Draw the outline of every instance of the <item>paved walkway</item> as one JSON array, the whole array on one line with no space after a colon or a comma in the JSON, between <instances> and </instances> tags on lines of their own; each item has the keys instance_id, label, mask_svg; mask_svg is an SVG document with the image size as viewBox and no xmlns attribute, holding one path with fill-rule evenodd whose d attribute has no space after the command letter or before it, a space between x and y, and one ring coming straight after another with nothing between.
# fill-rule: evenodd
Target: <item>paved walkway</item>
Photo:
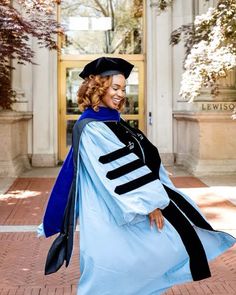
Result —
<instances>
[{"instance_id":1,"label":"paved walkway","mask_svg":"<svg viewBox=\"0 0 236 295\"><path fill-rule=\"evenodd\" d=\"M44 276L43 272L47 251L52 242L53 238L46 239L42 238L37 238L34 231L41 220L46 203L51 189L55 179L55 175L50 174L51 177L41 177L37 173L31 178L29 173L20 178L15 179L7 192L0 197L0 295L63 295L61 294L75 295L79 278L79 232L76 233L74 252L70 266L67 269L63 267L55 274ZM175 173L172 178L175 185L185 191L196 201L215 229L224 230L236 236L236 225L235 221L236 211L236 206L229 199L234 202L236 199L236 181L232 183L227 182L227 185L220 183L220 179L216 182L212 179L203 179L204 182L197 178L187 175L175 176L179 174ZM210 264L211 265L212 277L206 280L173 287L165 295L197 295L212 294L217 295L236 294L236 247L233 247ZM217 189L217 184L221 184L221 189ZM225 191L222 187L226 187Z\"/></svg>"}]
</instances>

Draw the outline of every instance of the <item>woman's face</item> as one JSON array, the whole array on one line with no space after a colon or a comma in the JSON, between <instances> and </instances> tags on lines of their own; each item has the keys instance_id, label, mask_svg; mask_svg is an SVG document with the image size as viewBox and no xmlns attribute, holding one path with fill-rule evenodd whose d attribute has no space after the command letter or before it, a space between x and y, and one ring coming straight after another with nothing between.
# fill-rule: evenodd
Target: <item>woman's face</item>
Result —
<instances>
[{"instance_id":1,"label":"woman's face","mask_svg":"<svg viewBox=\"0 0 236 295\"><path fill-rule=\"evenodd\" d=\"M112 81L111 85L108 89L100 104L102 106L108 107L112 109L119 109L120 102L125 99L125 90L126 82L125 78L122 74L112 75Z\"/></svg>"}]
</instances>

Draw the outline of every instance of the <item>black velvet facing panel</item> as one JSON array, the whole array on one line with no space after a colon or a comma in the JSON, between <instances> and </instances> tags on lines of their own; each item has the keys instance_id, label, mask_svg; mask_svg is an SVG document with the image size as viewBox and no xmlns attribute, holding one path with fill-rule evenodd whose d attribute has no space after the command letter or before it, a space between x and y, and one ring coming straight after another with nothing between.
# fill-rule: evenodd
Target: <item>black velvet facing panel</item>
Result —
<instances>
[{"instance_id":1,"label":"black velvet facing panel","mask_svg":"<svg viewBox=\"0 0 236 295\"><path fill-rule=\"evenodd\" d=\"M115 179L133 171L145 165L140 159L136 159L138 160L135 160L122 166L108 172L106 176L109 180Z\"/></svg>"},{"instance_id":2,"label":"black velvet facing panel","mask_svg":"<svg viewBox=\"0 0 236 295\"><path fill-rule=\"evenodd\" d=\"M164 209L162 211L163 216L170 222L179 234L185 247L190 259L190 268L193 279L195 281L201 280L210 277L211 275L205 251L201 242L196 232L190 223L174 203L170 201L169 205Z\"/></svg>"},{"instance_id":3,"label":"black velvet facing panel","mask_svg":"<svg viewBox=\"0 0 236 295\"><path fill-rule=\"evenodd\" d=\"M120 185L115 188L115 192L120 195L136 189L140 187L157 179L158 179L158 175L155 174L151 172L145 175L128 182L122 185Z\"/></svg>"},{"instance_id":4,"label":"black velvet facing panel","mask_svg":"<svg viewBox=\"0 0 236 295\"><path fill-rule=\"evenodd\" d=\"M168 186L163 185L165 189L168 194L169 198L174 201L174 202L191 221L197 226L204 229L209 230L214 230L211 226L202 216L185 198L176 192L167 187Z\"/></svg>"}]
</instances>

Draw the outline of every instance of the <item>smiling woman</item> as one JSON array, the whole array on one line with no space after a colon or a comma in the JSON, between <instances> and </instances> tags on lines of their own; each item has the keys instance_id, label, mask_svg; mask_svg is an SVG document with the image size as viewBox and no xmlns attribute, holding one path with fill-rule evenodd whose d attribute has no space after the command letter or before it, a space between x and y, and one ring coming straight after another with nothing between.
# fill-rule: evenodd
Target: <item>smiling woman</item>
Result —
<instances>
[{"instance_id":1,"label":"smiling woman","mask_svg":"<svg viewBox=\"0 0 236 295\"><path fill-rule=\"evenodd\" d=\"M121 73L116 75L103 77L99 76L90 75L90 77L86 79L79 89L78 94L78 100L79 108L82 112L86 107L90 106L96 111L101 106L109 107L113 109L122 110L125 102L125 87L126 83L125 78Z\"/></svg>"},{"instance_id":2,"label":"smiling woman","mask_svg":"<svg viewBox=\"0 0 236 295\"><path fill-rule=\"evenodd\" d=\"M73 247L73 234L78 216L80 227L80 277L77 295L151 295L159 295L175 284L205 279L211 276L208 261L212 260L235 244L235 238L227 233L213 229L194 202L186 195L176 189L166 173L157 148L148 140L141 130L131 127L120 115L119 111L125 100L125 82L134 66L121 58L101 57L87 64L79 76L86 80L78 92L84 111L74 126L73 131L72 149L68 155L51 194L42 227L38 229L48 237L61 231L50 248L46 263L45 274L49 274L58 270L65 261L68 267Z\"/></svg>"},{"instance_id":3,"label":"smiling woman","mask_svg":"<svg viewBox=\"0 0 236 295\"><path fill-rule=\"evenodd\" d=\"M100 104L98 105L102 106L109 107L113 109L121 110L122 106L124 105L125 93L125 87L126 81L125 83L125 78L122 74L118 74L113 76L112 77L112 81L111 85L108 89L105 95L102 99Z\"/></svg>"}]
</instances>

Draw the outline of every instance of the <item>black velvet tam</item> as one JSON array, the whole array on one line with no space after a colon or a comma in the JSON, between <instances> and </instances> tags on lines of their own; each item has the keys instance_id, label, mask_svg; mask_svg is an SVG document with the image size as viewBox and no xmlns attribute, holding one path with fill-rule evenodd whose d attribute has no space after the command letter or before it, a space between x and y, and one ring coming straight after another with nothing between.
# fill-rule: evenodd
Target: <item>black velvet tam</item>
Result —
<instances>
[{"instance_id":1,"label":"black velvet tam","mask_svg":"<svg viewBox=\"0 0 236 295\"><path fill-rule=\"evenodd\" d=\"M107 76L119 74L123 74L126 79L128 78L134 66L135 65L133 65L127 61L121 58L106 57L103 57L96 59L86 65L83 70L80 74L79 76L84 79L90 75L96 75Z\"/></svg>"}]
</instances>

